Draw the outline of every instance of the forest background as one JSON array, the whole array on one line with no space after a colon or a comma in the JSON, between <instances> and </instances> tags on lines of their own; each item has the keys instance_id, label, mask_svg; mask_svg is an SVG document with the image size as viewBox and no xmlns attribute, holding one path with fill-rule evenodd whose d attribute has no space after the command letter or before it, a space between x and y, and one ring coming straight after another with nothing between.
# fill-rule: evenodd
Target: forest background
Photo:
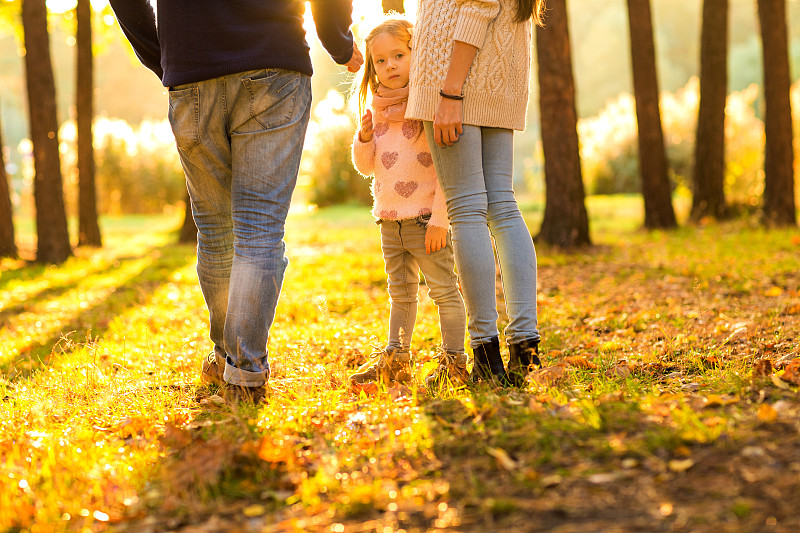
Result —
<instances>
[{"instance_id":1,"label":"forest background","mask_svg":"<svg viewBox=\"0 0 800 533\"><path fill-rule=\"evenodd\" d=\"M176 152L163 149L173 141L166 120L167 94L155 76L137 62L104 0L95 2L95 106L97 117L95 131L98 166L99 209L102 214L118 214L136 211L155 212L172 209L184 200L182 176ZM632 88L627 11L624 0L572 0L568 5L583 165L587 194L639 192L636 129ZM673 186L686 186L690 172L698 99L699 47L702 2L698 0L653 0L652 5L662 112ZM730 1L730 48L728 57L729 129L737 132L728 137L726 186L732 205L757 204L763 185L763 138L761 86L763 69L755 3L748 0ZM330 61L314 35L313 24L307 24L315 71L313 87L316 110L306 146L314 152L307 160L298 192L321 204L369 200L366 182L341 188L341 184L319 184L313 173L344 175L345 181L356 177L346 158L346 146L355 118L343 101L350 87L348 74ZM30 215L31 161L21 40L11 27L0 33L0 110L15 213ZM63 153L74 140L74 1L49 0L50 13L63 11L63 20L53 25L51 40ZM533 92L526 131L515 138L515 178L518 190L543 197L544 185L537 99L538 83L534 67L531 82ZM800 70L800 2L790 0L787 5L792 81ZM381 11L380 1L355 0L355 30L362 38ZM77 174L74 158L63 157L67 212L75 212ZM413 19L415 2L407 1L405 10ZM330 139L325 146L313 146L317 139ZM317 192L307 192L316 182Z\"/></svg>"}]
</instances>

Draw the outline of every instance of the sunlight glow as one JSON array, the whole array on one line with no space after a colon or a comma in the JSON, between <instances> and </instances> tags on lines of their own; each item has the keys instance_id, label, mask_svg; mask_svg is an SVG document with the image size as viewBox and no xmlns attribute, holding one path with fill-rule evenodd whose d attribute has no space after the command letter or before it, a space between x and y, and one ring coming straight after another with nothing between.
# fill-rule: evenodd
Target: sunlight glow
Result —
<instances>
[{"instance_id":1,"label":"sunlight glow","mask_svg":"<svg viewBox=\"0 0 800 533\"><path fill-rule=\"evenodd\" d=\"M63 13L74 10L77 4L77 0L46 0L46 5L48 10L53 13ZM95 11L102 11L109 4L108 0L91 0L92 9Z\"/></svg>"},{"instance_id":2,"label":"sunlight glow","mask_svg":"<svg viewBox=\"0 0 800 533\"><path fill-rule=\"evenodd\" d=\"M374 0L353 0L353 31L359 43L363 40L372 28L378 24L383 17L381 2ZM308 36L316 39L316 33L312 15L309 3L306 1L306 8L304 20L304 28ZM406 12L404 16L413 23L416 17L416 1L406 1L405 6Z\"/></svg>"},{"instance_id":3,"label":"sunlight glow","mask_svg":"<svg viewBox=\"0 0 800 533\"><path fill-rule=\"evenodd\" d=\"M77 4L77 0L47 0L46 5L48 10L53 13L64 13L68 11L74 10Z\"/></svg>"}]
</instances>

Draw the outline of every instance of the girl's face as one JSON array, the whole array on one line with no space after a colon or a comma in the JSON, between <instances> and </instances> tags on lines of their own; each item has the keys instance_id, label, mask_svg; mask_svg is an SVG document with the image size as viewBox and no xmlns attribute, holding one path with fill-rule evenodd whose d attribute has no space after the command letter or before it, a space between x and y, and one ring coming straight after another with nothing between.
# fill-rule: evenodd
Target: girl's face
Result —
<instances>
[{"instance_id":1,"label":"girl's face","mask_svg":"<svg viewBox=\"0 0 800 533\"><path fill-rule=\"evenodd\" d=\"M404 87L409 83L409 76L411 51L407 43L388 33L381 33L374 37L371 43L371 56L378 80L381 84L390 89L396 89Z\"/></svg>"}]
</instances>

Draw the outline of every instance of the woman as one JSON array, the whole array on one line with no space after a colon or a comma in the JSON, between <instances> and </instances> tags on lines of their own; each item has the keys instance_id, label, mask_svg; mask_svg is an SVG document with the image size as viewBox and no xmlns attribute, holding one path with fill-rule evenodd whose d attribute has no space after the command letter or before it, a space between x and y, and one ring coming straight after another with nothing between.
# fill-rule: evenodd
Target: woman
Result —
<instances>
[{"instance_id":1,"label":"woman","mask_svg":"<svg viewBox=\"0 0 800 533\"><path fill-rule=\"evenodd\" d=\"M433 160L447 203L458 270L466 303L471 347L474 354L473 381L491 380L504 384L523 385L526 374L540 363L538 355L539 336L536 305L536 257L532 239L519 210L512 188L513 153L513 130L525 129L529 88L532 21L541 24L545 0L420 0L414 37L410 89L406 118L423 120ZM510 350L508 375L501 359L495 293L495 267L492 237L496 246L509 322L504 332Z\"/></svg>"}]
</instances>

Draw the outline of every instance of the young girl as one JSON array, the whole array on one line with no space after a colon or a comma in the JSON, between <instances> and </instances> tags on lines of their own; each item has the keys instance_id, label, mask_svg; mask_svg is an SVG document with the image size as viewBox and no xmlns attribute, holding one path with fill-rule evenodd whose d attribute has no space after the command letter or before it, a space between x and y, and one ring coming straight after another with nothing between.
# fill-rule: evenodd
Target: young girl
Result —
<instances>
[{"instance_id":1,"label":"young girl","mask_svg":"<svg viewBox=\"0 0 800 533\"><path fill-rule=\"evenodd\" d=\"M540 364L538 356L539 335L536 304L536 257L532 239L518 208L512 188L512 167L513 131L525 128L530 74L532 19L540 24L545 0L420 0L413 46L415 55L410 76L412 80L406 117L423 121L434 163L447 202L459 274L462 281L469 319L470 344L474 352L473 381L487 380L522 385L527 372ZM495 294L495 242L509 322L504 332L510 353L508 376L501 358Z\"/></svg>"},{"instance_id":2,"label":"young girl","mask_svg":"<svg viewBox=\"0 0 800 533\"><path fill-rule=\"evenodd\" d=\"M454 255L449 235L445 201L433 167L433 161L419 121L404 120L407 97L411 54L410 45L412 26L407 20L387 20L371 31L366 40L366 57L364 73L357 92L360 112L365 108L368 94L372 95L372 109L364 112L352 146L353 161L357 170L365 176L374 175L372 190L374 204L372 212L381 228L381 241L391 303L388 342L375 361L365 364L350 379L358 384L371 381L406 382L411 379L411 359L409 351L416 315L420 270L425 277L430 296L438 308L443 343L438 366L425 381L430 386L447 382L465 382L468 378L464 345L466 316L454 269Z\"/></svg>"}]
</instances>

